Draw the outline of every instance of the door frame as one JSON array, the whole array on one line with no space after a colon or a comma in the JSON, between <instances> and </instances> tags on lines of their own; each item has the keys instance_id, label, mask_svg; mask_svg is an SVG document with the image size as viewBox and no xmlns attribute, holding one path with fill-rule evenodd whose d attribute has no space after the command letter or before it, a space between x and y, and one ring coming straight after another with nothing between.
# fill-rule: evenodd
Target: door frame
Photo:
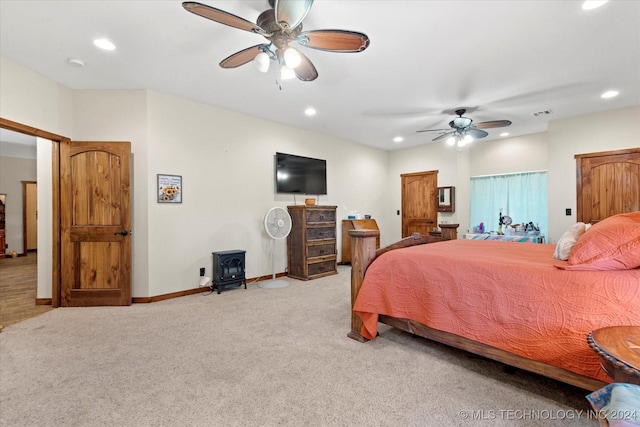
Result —
<instances>
[{"instance_id":1,"label":"door frame","mask_svg":"<svg viewBox=\"0 0 640 427\"><path fill-rule=\"evenodd\" d=\"M60 163L59 159L60 145L61 141L69 141L69 138L40 129L29 126L0 117L0 127L17 132L50 140L52 143L52 246L52 295L51 304L53 308L60 307L61 295L61 249L60 226Z\"/></svg>"}]
</instances>

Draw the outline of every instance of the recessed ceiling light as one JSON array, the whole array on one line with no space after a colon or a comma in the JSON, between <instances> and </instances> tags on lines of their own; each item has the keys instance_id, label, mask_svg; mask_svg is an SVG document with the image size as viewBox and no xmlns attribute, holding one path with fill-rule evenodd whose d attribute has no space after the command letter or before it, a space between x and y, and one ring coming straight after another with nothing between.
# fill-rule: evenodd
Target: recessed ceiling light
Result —
<instances>
[{"instance_id":1,"label":"recessed ceiling light","mask_svg":"<svg viewBox=\"0 0 640 427\"><path fill-rule=\"evenodd\" d=\"M313 108L310 107L305 110L305 115L310 116L314 116L316 114L316 110Z\"/></svg>"},{"instance_id":2,"label":"recessed ceiling light","mask_svg":"<svg viewBox=\"0 0 640 427\"><path fill-rule=\"evenodd\" d=\"M605 4L609 0L588 0L583 2L582 7L583 10L590 10L598 8Z\"/></svg>"},{"instance_id":3,"label":"recessed ceiling light","mask_svg":"<svg viewBox=\"0 0 640 427\"><path fill-rule=\"evenodd\" d=\"M604 92L601 96L601 98L606 99L615 97L619 95L619 92L615 90L611 90Z\"/></svg>"},{"instance_id":4,"label":"recessed ceiling light","mask_svg":"<svg viewBox=\"0 0 640 427\"><path fill-rule=\"evenodd\" d=\"M509 136L509 133L507 132L503 132L498 136L504 137Z\"/></svg>"},{"instance_id":5,"label":"recessed ceiling light","mask_svg":"<svg viewBox=\"0 0 640 427\"><path fill-rule=\"evenodd\" d=\"M84 61L78 58L69 58L67 61L68 64L75 67L80 67L78 68L84 67L85 64Z\"/></svg>"},{"instance_id":6,"label":"recessed ceiling light","mask_svg":"<svg viewBox=\"0 0 640 427\"><path fill-rule=\"evenodd\" d=\"M399 143L403 141L404 140L403 137L399 136L395 136L393 140L395 143Z\"/></svg>"},{"instance_id":7,"label":"recessed ceiling light","mask_svg":"<svg viewBox=\"0 0 640 427\"><path fill-rule=\"evenodd\" d=\"M99 38L101 39L95 39L93 42L96 46L104 50L112 51L116 48L114 44L110 41L109 40L104 38Z\"/></svg>"}]
</instances>

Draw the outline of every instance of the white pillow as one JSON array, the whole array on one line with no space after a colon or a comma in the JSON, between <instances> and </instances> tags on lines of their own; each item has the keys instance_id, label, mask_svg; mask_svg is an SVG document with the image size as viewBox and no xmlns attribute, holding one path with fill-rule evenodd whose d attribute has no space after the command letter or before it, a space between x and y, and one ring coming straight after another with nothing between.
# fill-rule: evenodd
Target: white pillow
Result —
<instances>
[{"instance_id":1,"label":"white pillow","mask_svg":"<svg viewBox=\"0 0 640 427\"><path fill-rule=\"evenodd\" d=\"M561 260L568 260L571 251L573 247L580 237L586 230L585 222L578 222L570 227L562 236L557 243L553 258Z\"/></svg>"}]
</instances>

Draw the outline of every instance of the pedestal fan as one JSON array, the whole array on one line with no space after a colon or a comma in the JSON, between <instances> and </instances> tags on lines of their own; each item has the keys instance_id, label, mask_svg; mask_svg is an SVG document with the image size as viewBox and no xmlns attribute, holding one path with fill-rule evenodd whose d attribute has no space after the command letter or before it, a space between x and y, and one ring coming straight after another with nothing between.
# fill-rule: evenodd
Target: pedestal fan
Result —
<instances>
[{"instance_id":1,"label":"pedestal fan","mask_svg":"<svg viewBox=\"0 0 640 427\"><path fill-rule=\"evenodd\" d=\"M278 207L274 207L269 210L265 216L264 221L265 230L272 240L272 249L271 253L272 259L272 279L267 281L259 282L258 287L263 288L274 289L288 286L288 281L276 279L275 263L276 255L276 240L280 240L285 238L290 234L292 223L290 215L284 208Z\"/></svg>"}]
</instances>

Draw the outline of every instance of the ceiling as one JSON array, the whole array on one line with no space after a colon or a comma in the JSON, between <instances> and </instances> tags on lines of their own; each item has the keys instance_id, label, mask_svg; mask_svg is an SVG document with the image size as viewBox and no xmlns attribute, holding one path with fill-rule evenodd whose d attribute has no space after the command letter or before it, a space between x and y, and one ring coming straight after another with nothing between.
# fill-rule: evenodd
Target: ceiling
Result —
<instances>
[{"instance_id":1,"label":"ceiling","mask_svg":"<svg viewBox=\"0 0 640 427\"><path fill-rule=\"evenodd\" d=\"M549 121L640 104L640 1L611 1L598 9L584 12L579 1L360 1L316 0L303 24L305 29L344 29L365 32L372 42L367 50L359 53L333 53L301 48L320 72L317 81L286 80L279 91L274 73L260 74L250 63L235 69L222 69L216 64L233 53L265 41L261 36L213 22L184 11L181 1L14 1L0 0L0 55L73 89L149 89L388 150L430 143L437 133L416 133L419 129L446 128L456 109L465 106L474 122L508 119L514 123L507 129L489 129L489 136L480 141L496 139L503 130L514 136L545 131ZM201 0L201 2L255 22L260 12L268 8L267 0L243 1ZM111 52L99 50L91 42L100 36L110 39L118 48ZM621 94L613 99L600 99L601 92L615 88ZM68 58L80 58L86 65L80 68L67 63ZM311 105L318 111L314 117L305 117L304 110ZM534 117L533 113L550 110L553 114ZM398 135L405 139L398 144L392 140Z\"/></svg>"}]
</instances>

